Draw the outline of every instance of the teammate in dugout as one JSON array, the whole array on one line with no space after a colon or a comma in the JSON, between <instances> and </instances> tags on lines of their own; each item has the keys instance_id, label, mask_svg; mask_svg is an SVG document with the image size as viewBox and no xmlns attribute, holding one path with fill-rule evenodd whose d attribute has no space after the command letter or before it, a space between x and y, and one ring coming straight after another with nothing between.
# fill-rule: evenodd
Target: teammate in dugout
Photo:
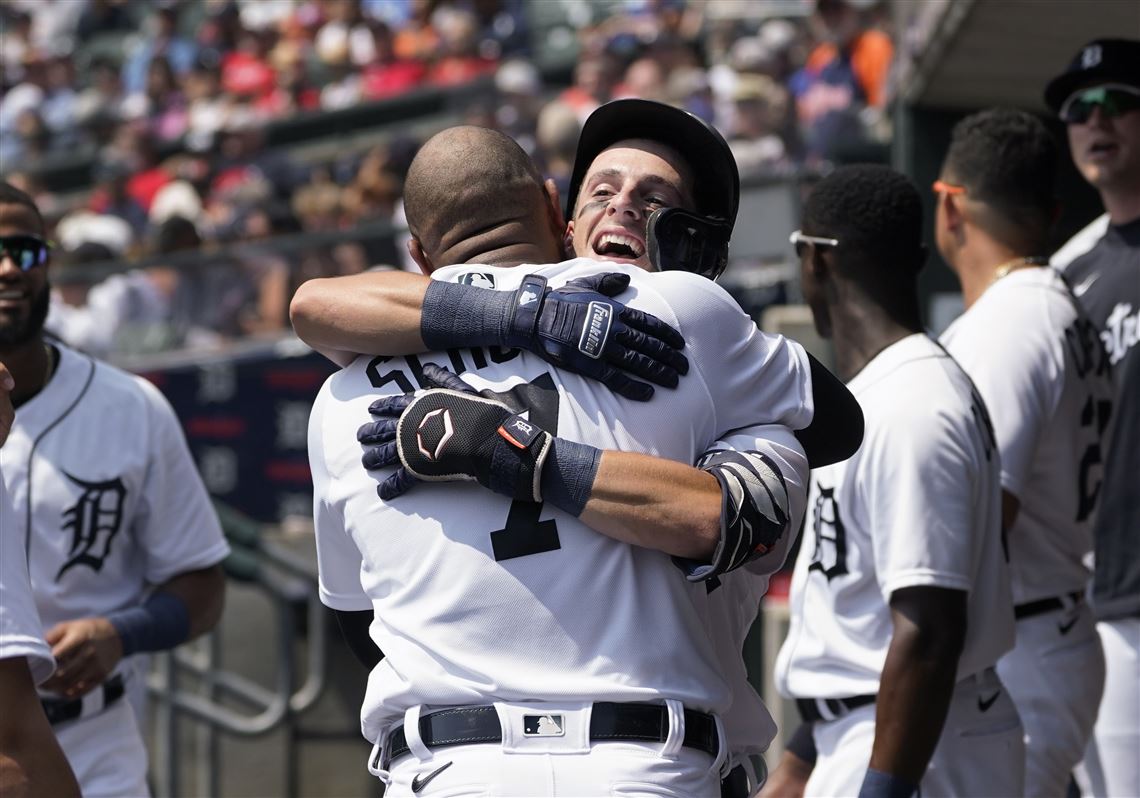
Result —
<instances>
[{"instance_id":1,"label":"teammate in dugout","mask_svg":"<svg viewBox=\"0 0 1140 798\"><path fill-rule=\"evenodd\" d=\"M999 459L985 406L962 368L922 330L916 285L926 254L922 243L922 205L916 190L903 176L881 165L840 167L815 187L804 208L803 230L792 234L801 262L802 288L820 334L834 341L840 374L863 407L867 426L862 447L849 461L813 471L804 537L795 566L790 598L791 625L777 660L776 683L783 694L793 698L811 729L818 756L805 788L788 775L802 773L787 751L764 794L824 796L1021 795L1024 749L1018 715L993 666L1013 644L1014 628L1009 574L1001 537Z\"/></svg>"},{"instance_id":2,"label":"teammate in dugout","mask_svg":"<svg viewBox=\"0 0 1140 798\"><path fill-rule=\"evenodd\" d=\"M42 687L42 704L85 796L148 795L146 749L131 706L121 698L145 675L136 671L132 654L169 649L214 627L222 610L225 580L219 564L229 551L172 409L154 386L43 337L43 325L49 303L49 250L42 218L32 198L6 183L0 183L0 357L14 377L15 422L0 455L0 470L16 511L3 517L4 533L25 539L32 592L58 667Z\"/></svg>"},{"instance_id":3,"label":"teammate in dugout","mask_svg":"<svg viewBox=\"0 0 1140 798\"><path fill-rule=\"evenodd\" d=\"M1077 775L1082 794L1096 796L1140 796L1140 593L1140 496L1136 489L1140 465L1140 315L1140 39L1091 41L1078 52L1067 69L1047 86L1044 99L1066 125L1071 156L1083 177L1098 190L1106 212L1104 228L1087 254L1062 260L1056 252L1051 263L1061 269L1100 334L1113 367L1116 382L1115 415L1093 531L1095 555L1091 599L1105 656L1105 686L1091 741Z\"/></svg>"},{"instance_id":4,"label":"teammate in dugout","mask_svg":"<svg viewBox=\"0 0 1140 798\"><path fill-rule=\"evenodd\" d=\"M28 576L24 542L6 522L14 512L0 472L0 706L5 707L0 719L0 793L8 798L28 798L45 795L67 798L80 795L78 785L40 704L34 685L49 678L56 666L42 635L42 626L36 611ZM13 422L14 413L9 396L15 381L0 361L0 448L4 445Z\"/></svg>"},{"instance_id":5,"label":"teammate in dugout","mask_svg":"<svg viewBox=\"0 0 1140 798\"><path fill-rule=\"evenodd\" d=\"M734 656L736 660L739 664L740 656L740 650L739 644L735 646ZM598 474L598 481L594 483L596 489L596 485L602 481L602 473L601 470ZM766 719L766 712L763 711L763 707L760 707L760 710ZM687 534L691 534L692 528L685 530ZM662 529L667 529L667 524L662 524ZM642 217L642 225L644 230L644 217ZM611 453L605 453L604 457L605 456L610 456ZM644 236L643 230L639 235ZM742 662L739 669L742 671ZM504 187L500 186L497 188L501 189ZM766 736L771 736L771 732ZM483 155L487 155L484 152ZM765 739L765 743L768 741ZM737 311L739 315L739 310ZM714 490L715 493L715 487ZM755 615L755 609L754 612ZM678 112L673 112L676 113ZM711 505L714 506L716 505ZM658 544L653 544L656 545Z\"/></svg>"},{"instance_id":6,"label":"teammate in dugout","mask_svg":"<svg viewBox=\"0 0 1140 798\"><path fill-rule=\"evenodd\" d=\"M1092 524L1103 477L1106 429L1113 411L1111 368L1099 335L1062 278L1041 258L1056 210L1053 188L1058 156L1056 142L1036 117L1020 111L996 109L969 116L956 125L935 191L939 195L935 222L938 248L961 282L966 311L943 333L941 341L972 378L990 411L1001 456L1003 530L1008 540L1017 635L1016 647L1000 661L998 671L1014 700L1026 731L1026 795L1062 796L1089 740L1104 683L1104 657L1085 594L1090 575L1085 560L1092 548Z\"/></svg>"}]
</instances>

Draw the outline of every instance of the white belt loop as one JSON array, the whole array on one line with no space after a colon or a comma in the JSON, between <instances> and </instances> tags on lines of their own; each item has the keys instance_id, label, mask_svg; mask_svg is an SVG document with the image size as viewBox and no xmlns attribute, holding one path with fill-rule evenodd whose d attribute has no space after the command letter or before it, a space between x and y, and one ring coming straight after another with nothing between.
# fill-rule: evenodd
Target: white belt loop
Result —
<instances>
[{"instance_id":1,"label":"white belt loop","mask_svg":"<svg viewBox=\"0 0 1140 798\"><path fill-rule=\"evenodd\" d=\"M380 764L382 760L382 753L386 739L390 737L389 733L381 736L377 742L373 747L367 762L367 769L370 774L378 778L387 786L390 782L390 772L381 768Z\"/></svg>"},{"instance_id":2,"label":"white belt loop","mask_svg":"<svg viewBox=\"0 0 1140 798\"><path fill-rule=\"evenodd\" d=\"M414 705L406 710L404 718L403 730L410 753L422 762L432 759L432 754L423 741L420 733L419 724L421 709L421 705Z\"/></svg>"},{"instance_id":3,"label":"white belt loop","mask_svg":"<svg viewBox=\"0 0 1140 798\"><path fill-rule=\"evenodd\" d=\"M684 708L681 701L674 699L665 699L669 723L669 729L667 738L660 752L661 757L673 758L677 757L682 747L686 732L685 725Z\"/></svg>"},{"instance_id":4,"label":"white belt loop","mask_svg":"<svg viewBox=\"0 0 1140 798\"><path fill-rule=\"evenodd\" d=\"M104 709L105 703L104 699L105 693L105 689L104 685L100 685L89 691L81 697L81 709L80 714L77 719L87 718L99 713Z\"/></svg>"}]
</instances>

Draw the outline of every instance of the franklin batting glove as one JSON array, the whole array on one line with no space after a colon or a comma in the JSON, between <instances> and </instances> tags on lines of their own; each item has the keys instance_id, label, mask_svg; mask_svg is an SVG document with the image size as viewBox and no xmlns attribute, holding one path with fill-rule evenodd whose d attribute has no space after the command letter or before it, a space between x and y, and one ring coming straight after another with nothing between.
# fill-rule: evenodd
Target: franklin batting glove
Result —
<instances>
[{"instance_id":1,"label":"franklin batting glove","mask_svg":"<svg viewBox=\"0 0 1140 798\"><path fill-rule=\"evenodd\" d=\"M439 386L417 394L406 394L375 401L368 410L379 419L359 428L357 438L367 448L361 460L368 470L398 465L396 472L377 487L380 498L388 501L404 493L418 481L474 481L509 498L541 502L541 472L554 437L514 412L506 403L481 396L450 371L434 365L426 365L423 372L426 384Z\"/></svg>"},{"instance_id":2,"label":"franklin batting glove","mask_svg":"<svg viewBox=\"0 0 1140 798\"><path fill-rule=\"evenodd\" d=\"M549 289L545 277L529 274L514 293L433 281L425 294L420 334L430 349L439 350L457 346L494 345L524 349L563 369L597 380L621 396L644 402L653 396L653 384L673 388L690 367L683 353L684 339L674 328L652 315L629 307L614 298L629 286L629 274L607 273L574 279L561 288Z\"/></svg>"}]
</instances>

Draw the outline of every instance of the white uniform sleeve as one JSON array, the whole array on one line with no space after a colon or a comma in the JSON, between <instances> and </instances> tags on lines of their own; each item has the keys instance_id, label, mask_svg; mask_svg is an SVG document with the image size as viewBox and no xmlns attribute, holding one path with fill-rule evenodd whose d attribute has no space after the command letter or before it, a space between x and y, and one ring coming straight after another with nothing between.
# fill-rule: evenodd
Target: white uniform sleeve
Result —
<instances>
[{"instance_id":1,"label":"white uniform sleeve","mask_svg":"<svg viewBox=\"0 0 1140 798\"><path fill-rule=\"evenodd\" d=\"M1042 431L1059 403L1064 382L1058 378L1064 368L1063 362L1054 358L1055 348L1051 342L1040 340L1045 326L1034 316L1042 312L1042 306L1023 293L1020 302L992 303L975 308L983 313L948 331L946 347L970 377L988 408L1001 456L1001 481L1003 489L1020 498L1028 478L1036 447ZM1002 346L995 347L992 341L995 334L1002 335ZM1043 359L1042 352L1050 352L1048 359Z\"/></svg>"},{"instance_id":2,"label":"white uniform sleeve","mask_svg":"<svg viewBox=\"0 0 1140 798\"><path fill-rule=\"evenodd\" d=\"M26 657L34 681L38 684L47 679L56 668L49 648L42 637L43 630L34 601L29 579L24 542L14 521L14 510L0 475L0 659Z\"/></svg>"},{"instance_id":3,"label":"white uniform sleeve","mask_svg":"<svg viewBox=\"0 0 1140 798\"><path fill-rule=\"evenodd\" d=\"M350 611L371 610L373 606L361 583L362 555L346 528L343 511L329 495L334 482L326 462L323 438L323 426L326 393L323 389L314 404L309 426L308 451L314 491L314 517L319 579L319 595L323 604L335 610Z\"/></svg>"},{"instance_id":4,"label":"white uniform sleeve","mask_svg":"<svg viewBox=\"0 0 1140 798\"><path fill-rule=\"evenodd\" d=\"M764 454L774 462L781 471L787 490L789 505L789 520L784 535L776 545L763 556L744 564L743 569L758 575L770 575L781 568L800 530L806 506L809 471L807 460L802 447L789 428L778 425L762 425L739 430L722 438L709 447L709 451L721 449L730 449L737 452L755 451Z\"/></svg>"},{"instance_id":5,"label":"white uniform sleeve","mask_svg":"<svg viewBox=\"0 0 1140 798\"><path fill-rule=\"evenodd\" d=\"M758 424L781 424L795 431L810 425L814 411L811 392L810 366L803 347L782 336L763 333L724 289L706 278L683 272L665 272L655 283L675 313L677 325L686 339L689 361L709 391L716 416L715 429L718 434Z\"/></svg>"},{"instance_id":6,"label":"white uniform sleeve","mask_svg":"<svg viewBox=\"0 0 1140 798\"><path fill-rule=\"evenodd\" d=\"M884 600L901 587L933 586L970 591L971 586L976 467L971 434L964 419L924 406L915 407L899 405L892 425L878 425L864 441L859 472L854 475L862 495L860 501L867 510L877 579Z\"/></svg>"},{"instance_id":7,"label":"white uniform sleeve","mask_svg":"<svg viewBox=\"0 0 1140 798\"><path fill-rule=\"evenodd\" d=\"M140 378L138 382L146 398L149 434L148 466L137 517L138 537L146 554L145 577L150 584L160 584L179 574L212 566L222 561L230 552L219 521L196 467L176 416L168 402L154 386Z\"/></svg>"}]
</instances>

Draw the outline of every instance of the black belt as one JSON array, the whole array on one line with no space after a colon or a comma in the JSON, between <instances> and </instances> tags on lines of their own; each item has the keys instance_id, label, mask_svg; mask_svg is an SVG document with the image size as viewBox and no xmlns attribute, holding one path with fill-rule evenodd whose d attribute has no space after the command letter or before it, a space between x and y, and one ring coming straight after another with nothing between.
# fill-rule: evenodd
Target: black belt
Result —
<instances>
[{"instance_id":1,"label":"black belt","mask_svg":"<svg viewBox=\"0 0 1140 798\"><path fill-rule=\"evenodd\" d=\"M1038 600L1015 606L1015 619L1020 620L1063 609L1078 603L1083 599L1083 592L1076 591L1067 594ZM1069 605L1064 600L1065 598L1069 599Z\"/></svg>"},{"instance_id":2,"label":"black belt","mask_svg":"<svg viewBox=\"0 0 1140 798\"><path fill-rule=\"evenodd\" d=\"M591 741L621 741L666 742L669 732L668 708L661 704L598 702L593 704L589 736ZM502 731L498 714L493 706L475 706L442 710L422 715L419 721L420 738L428 748L485 743L501 743ZM716 756L719 748L714 716L685 708L685 734L682 745ZM410 751L401 723L392 730L381 761L381 769L387 770L390 762ZM541 705L536 708L536 713L542 713Z\"/></svg>"},{"instance_id":3,"label":"black belt","mask_svg":"<svg viewBox=\"0 0 1140 798\"><path fill-rule=\"evenodd\" d=\"M845 715L851 711L875 702L878 696L872 694L845 698L796 699L796 705L803 720L807 722L834 720Z\"/></svg>"},{"instance_id":4,"label":"black belt","mask_svg":"<svg viewBox=\"0 0 1140 798\"><path fill-rule=\"evenodd\" d=\"M54 725L79 718L82 714L83 706L83 698L69 699L61 699L41 697L41 703L50 724ZM124 681L121 674L116 674L96 689L101 689L103 694L103 708L109 707L124 695Z\"/></svg>"}]
</instances>

